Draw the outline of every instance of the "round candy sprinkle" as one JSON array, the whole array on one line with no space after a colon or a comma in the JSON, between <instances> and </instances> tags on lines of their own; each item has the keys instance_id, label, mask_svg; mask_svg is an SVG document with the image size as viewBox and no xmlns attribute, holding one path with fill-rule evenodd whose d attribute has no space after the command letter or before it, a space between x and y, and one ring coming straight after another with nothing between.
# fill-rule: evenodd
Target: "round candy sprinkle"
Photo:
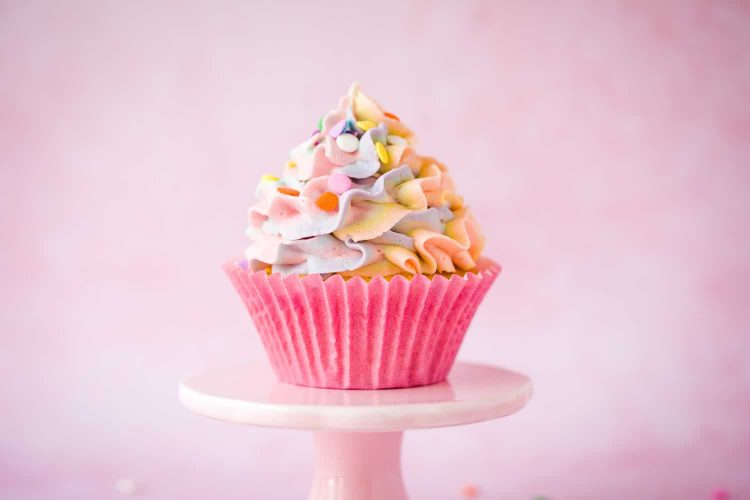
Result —
<instances>
[{"instance_id":1,"label":"round candy sprinkle","mask_svg":"<svg viewBox=\"0 0 750 500\"><path fill-rule=\"evenodd\" d=\"M333 138L336 138L340 136L343 132L346 125L346 121L345 119L338 122L329 130L328 135Z\"/></svg>"},{"instance_id":2,"label":"round candy sprinkle","mask_svg":"<svg viewBox=\"0 0 750 500\"><path fill-rule=\"evenodd\" d=\"M396 115L392 113L386 111L385 113L384 111L384 115L387 117L397 121L400 121L400 118Z\"/></svg>"},{"instance_id":3,"label":"round candy sprinkle","mask_svg":"<svg viewBox=\"0 0 750 500\"><path fill-rule=\"evenodd\" d=\"M355 133L356 131L356 126L354 121L350 119L347 119L345 125L344 129L344 133Z\"/></svg>"},{"instance_id":4,"label":"round candy sprinkle","mask_svg":"<svg viewBox=\"0 0 750 500\"><path fill-rule=\"evenodd\" d=\"M336 143L339 148L344 152L351 153L357 151L359 147L359 141L356 136L346 133L339 135L336 139Z\"/></svg>"},{"instance_id":5,"label":"round candy sprinkle","mask_svg":"<svg viewBox=\"0 0 750 500\"><path fill-rule=\"evenodd\" d=\"M269 174L263 174L261 177L261 182L275 182L279 181L279 178L273 175Z\"/></svg>"},{"instance_id":6,"label":"round candy sprinkle","mask_svg":"<svg viewBox=\"0 0 750 500\"><path fill-rule=\"evenodd\" d=\"M376 126L377 125L373 122L369 120L366 120L362 121L357 121L356 124L357 127L365 131L366 131Z\"/></svg>"},{"instance_id":7,"label":"round candy sprinkle","mask_svg":"<svg viewBox=\"0 0 750 500\"><path fill-rule=\"evenodd\" d=\"M479 490L477 486L471 483L467 483L462 487L461 492L461 496L464 498L477 498L479 494Z\"/></svg>"},{"instance_id":8,"label":"round candy sprinkle","mask_svg":"<svg viewBox=\"0 0 750 500\"><path fill-rule=\"evenodd\" d=\"M389 135L388 134L387 139L388 144L395 145L407 145L408 141L402 137L401 137L397 135Z\"/></svg>"},{"instance_id":9,"label":"round candy sprinkle","mask_svg":"<svg viewBox=\"0 0 750 500\"><path fill-rule=\"evenodd\" d=\"M380 142L379 142L377 143L376 144L376 151L378 156L380 160L384 165L389 163L389 156L387 151L384 145Z\"/></svg>"},{"instance_id":10,"label":"round candy sprinkle","mask_svg":"<svg viewBox=\"0 0 750 500\"><path fill-rule=\"evenodd\" d=\"M730 496L728 491L724 489L718 489L713 492L712 497L713 500L729 500Z\"/></svg>"},{"instance_id":11,"label":"round candy sprinkle","mask_svg":"<svg viewBox=\"0 0 750 500\"><path fill-rule=\"evenodd\" d=\"M321 209L325 211L334 212L338 210L339 202L338 197L335 193L329 192L324 192L317 198L315 202L317 206Z\"/></svg>"},{"instance_id":12,"label":"round candy sprinkle","mask_svg":"<svg viewBox=\"0 0 750 500\"><path fill-rule=\"evenodd\" d=\"M286 167L289 168L296 168L297 166L296 162L292 161L288 161L286 164Z\"/></svg>"},{"instance_id":13,"label":"round candy sprinkle","mask_svg":"<svg viewBox=\"0 0 750 500\"><path fill-rule=\"evenodd\" d=\"M277 190L279 193L291 196L299 196L300 192L294 189L286 187L278 187Z\"/></svg>"},{"instance_id":14,"label":"round candy sprinkle","mask_svg":"<svg viewBox=\"0 0 750 500\"><path fill-rule=\"evenodd\" d=\"M349 190L352 186L352 182L350 178L346 175L340 172L335 172L329 176L328 181L328 186L329 190L336 194L341 194Z\"/></svg>"},{"instance_id":15,"label":"round candy sprinkle","mask_svg":"<svg viewBox=\"0 0 750 500\"><path fill-rule=\"evenodd\" d=\"M121 478L116 481L115 486L116 490L122 495L127 496L133 496L137 495L142 492L139 484L136 480L129 478Z\"/></svg>"}]
</instances>

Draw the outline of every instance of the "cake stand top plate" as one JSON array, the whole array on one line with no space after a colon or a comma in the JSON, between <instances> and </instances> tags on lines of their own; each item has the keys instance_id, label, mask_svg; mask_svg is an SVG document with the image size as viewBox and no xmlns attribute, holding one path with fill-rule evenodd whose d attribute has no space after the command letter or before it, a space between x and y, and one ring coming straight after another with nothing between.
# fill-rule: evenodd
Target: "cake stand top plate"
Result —
<instances>
[{"instance_id":1,"label":"cake stand top plate","mask_svg":"<svg viewBox=\"0 0 750 500\"><path fill-rule=\"evenodd\" d=\"M179 386L179 400L193 412L219 420L263 426L324 431L386 432L467 424L504 417L519 411L531 397L532 387L530 379L524 375L497 367L459 362L454 367L446 381L434 385L401 389L371 390L342 390L302 387L279 382L269 367L263 363L213 370L186 379Z\"/></svg>"}]
</instances>

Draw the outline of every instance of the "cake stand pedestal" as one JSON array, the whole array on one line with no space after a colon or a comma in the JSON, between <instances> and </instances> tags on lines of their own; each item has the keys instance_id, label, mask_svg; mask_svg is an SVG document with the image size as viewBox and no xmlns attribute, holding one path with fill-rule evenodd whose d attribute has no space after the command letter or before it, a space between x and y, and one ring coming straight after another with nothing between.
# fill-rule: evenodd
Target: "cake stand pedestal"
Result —
<instances>
[{"instance_id":1,"label":"cake stand pedestal","mask_svg":"<svg viewBox=\"0 0 750 500\"><path fill-rule=\"evenodd\" d=\"M314 431L317 455L314 477L309 500L404 500L408 499L401 471L401 447L404 430L460 425L500 418L515 413L525 405L533 392L529 377L500 368L476 364L457 363L446 381L433 385L406 389L374 390L342 390L310 388L280 383L266 365L245 366L212 371L186 379L179 386L179 400L189 409L199 414L223 421L264 426Z\"/></svg>"}]
</instances>

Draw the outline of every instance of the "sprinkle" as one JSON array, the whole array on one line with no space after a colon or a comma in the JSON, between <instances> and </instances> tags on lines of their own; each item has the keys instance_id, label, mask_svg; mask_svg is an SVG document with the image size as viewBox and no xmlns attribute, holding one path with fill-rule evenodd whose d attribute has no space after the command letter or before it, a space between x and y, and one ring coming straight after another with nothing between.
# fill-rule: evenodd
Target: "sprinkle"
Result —
<instances>
[{"instance_id":1,"label":"sprinkle","mask_svg":"<svg viewBox=\"0 0 750 500\"><path fill-rule=\"evenodd\" d=\"M237 265L244 270L248 270L249 266L249 264L247 260L244 259L237 262Z\"/></svg>"},{"instance_id":2,"label":"sprinkle","mask_svg":"<svg viewBox=\"0 0 750 500\"><path fill-rule=\"evenodd\" d=\"M286 187L278 187L277 190L280 193L291 196L299 196L300 192L294 189Z\"/></svg>"},{"instance_id":3,"label":"sprinkle","mask_svg":"<svg viewBox=\"0 0 750 500\"><path fill-rule=\"evenodd\" d=\"M330 191L336 194L341 194L349 190L352 186L352 182L350 178L346 175L340 172L335 172L329 176L328 181L328 187Z\"/></svg>"},{"instance_id":4,"label":"sprinkle","mask_svg":"<svg viewBox=\"0 0 750 500\"><path fill-rule=\"evenodd\" d=\"M286 167L289 168L296 168L297 166L296 162L292 161L288 161L286 164Z\"/></svg>"},{"instance_id":5,"label":"sprinkle","mask_svg":"<svg viewBox=\"0 0 750 500\"><path fill-rule=\"evenodd\" d=\"M137 481L131 478L122 478L117 480L115 484L115 488L121 495L126 496L134 496L140 493L141 488Z\"/></svg>"},{"instance_id":6,"label":"sprinkle","mask_svg":"<svg viewBox=\"0 0 750 500\"><path fill-rule=\"evenodd\" d=\"M317 198L315 202L317 206L321 209L325 211L334 212L338 210L339 202L338 197L335 193L331 192L324 192Z\"/></svg>"},{"instance_id":7,"label":"sprinkle","mask_svg":"<svg viewBox=\"0 0 750 500\"><path fill-rule=\"evenodd\" d=\"M356 133L356 126L354 121L350 119L347 119L346 122L343 133Z\"/></svg>"},{"instance_id":8,"label":"sprinkle","mask_svg":"<svg viewBox=\"0 0 750 500\"><path fill-rule=\"evenodd\" d=\"M408 141L402 137L401 137L397 135L389 135L388 134L387 139L388 144L393 145L407 145Z\"/></svg>"},{"instance_id":9,"label":"sprinkle","mask_svg":"<svg viewBox=\"0 0 750 500\"><path fill-rule=\"evenodd\" d=\"M315 147L318 143L318 140L320 136L320 133L317 133L312 136L306 141L308 151L313 151Z\"/></svg>"},{"instance_id":10,"label":"sprinkle","mask_svg":"<svg viewBox=\"0 0 750 500\"><path fill-rule=\"evenodd\" d=\"M336 139L336 143L339 148L343 151L349 153L356 152L359 148L359 141L356 136L346 133L339 135Z\"/></svg>"},{"instance_id":11,"label":"sprinkle","mask_svg":"<svg viewBox=\"0 0 750 500\"><path fill-rule=\"evenodd\" d=\"M263 174L261 177L261 182L275 182L279 181L279 178L273 175L269 174Z\"/></svg>"},{"instance_id":12,"label":"sprinkle","mask_svg":"<svg viewBox=\"0 0 750 500\"><path fill-rule=\"evenodd\" d=\"M718 489L713 492L712 496L712 500L729 500L730 496L728 491L724 489Z\"/></svg>"},{"instance_id":13,"label":"sprinkle","mask_svg":"<svg viewBox=\"0 0 750 500\"><path fill-rule=\"evenodd\" d=\"M387 117L397 121L400 121L400 118L396 115L392 113L386 111L385 113L384 111L384 115Z\"/></svg>"},{"instance_id":14,"label":"sprinkle","mask_svg":"<svg viewBox=\"0 0 750 500\"><path fill-rule=\"evenodd\" d=\"M357 121L356 124L357 127L365 131L366 131L376 126L377 125L373 122L369 120L366 120L362 121Z\"/></svg>"},{"instance_id":15,"label":"sprinkle","mask_svg":"<svg viewBox=\"0 0 750 500\"><path fill-rule=\"evenodd\" d=\"M389 161L389 156L387 151L384 145L380 142L376 143L376 151L379 158L381 162L385 165L387 165Z\"/></svg>"},{"instance_id":16,"label":"sprinkle","mask_svg":"<svg viewBox=\"0 0 750 500\"><path fill-rule=\"evenodd\" d=\"M318 121L317 125L318 131L321 131L322 133L323 127L323 116L321 116Z\"/></svg>"},{"instance_id":17,"label":"sprinkle","mask_svg":"<svg viewBox=\"0 0 750 500\"><path fill-rule=\"evenodd\" d=\"M339 137L343 132L346 125L346 121L345 119L338 122L329 130L328 134L330 137L335 138Z\"/></svg>"},{"instance_id":18,"label":"sprinkle","mask_svg":"<svg viewBox=\"0 0 750 500\"><path fill-rule=\"evenodd\" d=\"M472 484L465 484L462 488L460 493L462 497L467 498L477 498L479 495L479 491L476 485Z\"/></svg>"}]
</instances>

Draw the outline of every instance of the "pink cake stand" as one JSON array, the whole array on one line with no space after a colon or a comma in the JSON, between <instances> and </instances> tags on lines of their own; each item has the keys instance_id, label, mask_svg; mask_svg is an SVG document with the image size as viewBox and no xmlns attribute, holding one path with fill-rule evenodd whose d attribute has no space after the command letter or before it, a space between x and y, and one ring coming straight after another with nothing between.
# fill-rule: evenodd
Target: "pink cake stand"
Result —
<instances>
[{"instance_id":1,"label":"pink cake stand","mask_svg":"<svg viewBox=\"0 0 750 500\"><path fill-rule=\"evenodd\" d=\"M223 421L272 427L310 430L314 432L317 451L317 460L309 500L403 500L408 499L402 475L400 455L404 430L460 425L500 418L515 413L526 404L532 393L532 383L526 376L496 367L457 362L446 382L416 388L370 391L308 388L280 383L266 366L248 366L212 371L186 379L179 386L179 399L186 407L199 414Z\"/></svg>"}]
</instances>

